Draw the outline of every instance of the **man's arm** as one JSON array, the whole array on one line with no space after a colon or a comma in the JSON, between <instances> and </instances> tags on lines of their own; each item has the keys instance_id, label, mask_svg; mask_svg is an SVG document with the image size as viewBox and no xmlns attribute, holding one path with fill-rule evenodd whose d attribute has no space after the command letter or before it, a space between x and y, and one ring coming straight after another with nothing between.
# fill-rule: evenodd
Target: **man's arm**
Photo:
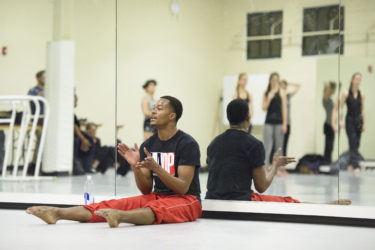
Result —
<instances>
[{"instance_id":1,"label":"man's arm","mask_svg":"<svg viewBox=\"0 0 375 250\"><path fill-rule=\"evenodd\" d=\"M145 147L144 150L146 157L143 162L138 162L135 168L142 169L146 169L155 173L166 186L178 194L185 194L188 192L189 188L194 176L195 170L195 166L189 165L182 165L178 167L178 177L173 176L163 169L154 159Z\"/></svg>"},{"instance_id":2,"label":"man's arm","mask_svg":"<svg viewBox=\"0 0 375 250\"><path fill-rule=\"evenodd\" d=\"M141 169L136 167L137 163L139 163L140 157L140 155L139 150L137 144L134 145L135 149L135 151L129 148L126 144L122 143L118 145L118 151L121 156L130 164L133 170L136 182L138 188L142 193L143 194L147 194L151 193L152 189L153 181L151 173L152 172L148 169Z\"/></svg>"},{"instance_id":3,"label":"man's arm","mask_svg":"<svg viewBox=\"0 0 375 250\"><path fill-rule=\"evenodd\" d=\"M259 193L262 193L266 191L271 184L273 179L277 172L278 167L285 166L290 163L295 162L295 159L291 157L281 156L280 155L281 151L280 147L277 152L274 154L273 161L269 168L267 170L264 166L258 167L253 169L253 175L254 185L256 189Z\"/></svg>"}]
</instances>

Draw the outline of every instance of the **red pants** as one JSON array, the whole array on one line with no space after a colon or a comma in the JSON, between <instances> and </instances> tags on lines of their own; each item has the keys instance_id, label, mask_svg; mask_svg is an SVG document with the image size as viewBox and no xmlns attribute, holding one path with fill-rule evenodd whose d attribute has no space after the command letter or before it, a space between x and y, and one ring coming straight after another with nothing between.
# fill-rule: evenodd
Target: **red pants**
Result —
<instances>
[{"instance_id":1,"label":"red pants","mask_svg":"<svg viewBox=\"0 0 375 250\"><path fill-rule=\"evenodd\" d=\"M288 196L288 197L277 196L267 195L261 195L257 193L252 193L251 196L251 201L257 201L272 202L276 202L293 203L301 203L301 202Z\"/></svg>"},{"instance_id":2,"label":"red pants","mask_svg":"<svg viewBox=\"0 0 375 250\"><path fill-rule=\"evenodd\" d=\"M193 221L200 217L202 213L202 208L198 199L192 195L167 195L152 193L151 194L119 199L108 200L88 205L84 205L84 207L90 210L92 215L90 222L105 222L106 220L102 217L95 214L94 211L102 209L115 209L125 211L141 208L145 208L147 207L151 208L155 215L155 220L154 224L169 223L178 223L190 221Z\"/></svg>"}]
</instances>

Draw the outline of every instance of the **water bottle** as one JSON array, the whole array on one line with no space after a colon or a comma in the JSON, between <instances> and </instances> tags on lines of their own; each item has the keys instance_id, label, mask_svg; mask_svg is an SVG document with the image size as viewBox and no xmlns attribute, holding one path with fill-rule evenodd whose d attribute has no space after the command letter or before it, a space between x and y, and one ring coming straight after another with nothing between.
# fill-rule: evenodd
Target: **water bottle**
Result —
<instances>
[{"instance_id":1,"label":"water bottle","mask_svg":"<svg viewBox=\"0 0 375 250\"><path fill-rule=\"evenodd\" d=\"M86 181L86 182L84 186L84 204L87 205L91 204L95 202L94 195L94 183L92 179L92 176L88 175Z\"/></svg>"}]
</instances>

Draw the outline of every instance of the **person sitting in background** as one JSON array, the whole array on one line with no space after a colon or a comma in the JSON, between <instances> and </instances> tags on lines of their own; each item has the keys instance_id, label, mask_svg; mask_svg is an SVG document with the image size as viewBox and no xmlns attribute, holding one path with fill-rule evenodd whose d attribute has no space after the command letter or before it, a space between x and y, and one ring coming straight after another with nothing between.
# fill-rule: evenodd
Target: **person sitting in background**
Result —
<instances>
[{"instance_id":1,"label":"person sitting in background","mask_svg":"<svg viewBox=\"0 0 375 250\"><path fill-rule=\"evenodd\" d=\"M208 147L207 151L208 177L206 199L234 200L261 201L296 203L301 202L290 197L286 197L258 194L265 192L271 184L273 179L277 172L277 169L295 161L293 157L280 156L281 148L274 154L272 163L265 169L265 151L263 143L248 133L248 129L250 124L250 117L248 104L244 100L237 99L230 102L227 107L227 116L231 128L215 138ZM349 200L340 200L327 203L330 204L338 204L347 205L351 203ZM251 190L252 181L254 181L254 186L259 193L256 193Z\"/></svg>"},{"instance_id":2,"label":"person sitting in background","mask_svg":"<svg viewBox=\"0 0 375 250\"><path fill-rule=\"evenodd\" d=\"M45 70L42 70L36 73L36 77L37 85L33 87L28 91L28 95L33 96L40 96L44 97L45 75ZM32 160L28 167L28 174L30 175L34 174L35 168L36 160L38 153L39 143L40 145L41 132L40 130L36 130L35 135L36 140L35 147L35 148ZM35 104L31 101L30 104L31 114L35 115L36 109ZM41 102L39 102L40 108L40 114L43 115L44 113L44 104ZM38 124L41 124L43 120L41 117L38 121Z\"/></svg>"},{"instance_id":3,"label":"person sitting in background","mask_svg":"<svg viewBox=\"0 0 375 250\"><path fill-rule=\"evenodd\" d=\"M73 174L77 175L87 173L96 173L92 168L95 152L95 147L93 139L81 130L79 121L76 115L74 113L74 163ZM74 107L77 107L78 99L77 95L75 95Z\"/></svg>"},{"instance_id":4,"label":"person sitting in background","mask_svg":"<svg viewBox=\"0 0 375 250\"><path fill-rule=\"evenodd\" d=\"M97 137L97 131L98 125L94 123L90 122L86 124L86 129L85 133L92 138L95 148L94 159L92 167L95 171L101 172L103 175L109 167L114 166L115 161L116 149L114 146L102 146L100 138ZM127 174L130 169L130 166L123 157L117 157L116 167L117 173L123 176ZM117 144L120 144L122 142L119 140L117 140ZM119 128L117 126L117 131Z\"/></svg>"}]
</instances>

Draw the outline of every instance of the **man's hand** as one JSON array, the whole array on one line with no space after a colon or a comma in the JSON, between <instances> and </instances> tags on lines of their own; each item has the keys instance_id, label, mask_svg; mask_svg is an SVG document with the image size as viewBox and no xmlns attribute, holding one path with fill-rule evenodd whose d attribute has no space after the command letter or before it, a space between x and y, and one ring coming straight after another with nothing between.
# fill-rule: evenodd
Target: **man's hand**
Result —
<instances>
[{"instance_id":1,"label":"man's hand","mask_svg":"<svg viewBox=\"0 0 375 250\"><path fill-rule=\"evenodd\" d=\"M85 137L81 142L81 144L80 149L85 152L87 152L89 149L91 145L89 141L89 139L88 141Z\"/></svg>"},{"instance_id":2,"label":"man's hand","mask_svg":"<svg viewBox=\"0 0 375 250\"><path fill-rule=\"evenodd\" d=\"M279 167L285 166L291 163L296 162L295 158L291 157L284 156L280 156L281 150L281 148L279 148L277 152L274 154L273 159L273 164Z\"/></svg>"},{"instance_id":3,"label":"man's hand","mask_svg":"<svg viewBox=\"0 0 375 250\"><path fill-rule=\"evenodd\" d=\"M138 163L140 159L140 155L139 150L137 144L134 144L135 151L134 151L127 146L126 144L122 143L120 144L118 144L118 153L133 167Z\"/></svg>"},{"instance_id":4,"label":"man's hand","mask_svg":"<svg viewBox=\"0 0 375 250\"><path fill-rule=\"evenodd\" d=\"M153 171L158 167L160 167L156 161L154 159L146 148L147 147L144 147L144 151L146 155L146 157L142 162L138 162L136 165L136 168L146 168L152 171Z\"/></svg>"}]
</instances>

